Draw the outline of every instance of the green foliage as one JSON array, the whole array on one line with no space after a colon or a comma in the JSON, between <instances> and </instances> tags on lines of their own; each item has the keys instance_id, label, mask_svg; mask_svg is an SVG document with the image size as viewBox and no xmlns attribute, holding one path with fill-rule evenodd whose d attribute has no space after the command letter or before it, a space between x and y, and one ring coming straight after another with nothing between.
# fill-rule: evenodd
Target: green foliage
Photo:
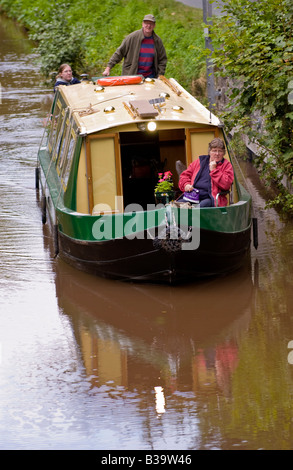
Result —
<instances>
[{"instance_id":1,"label":"green foliage","mask_svg":"<svg viewBox=\"0 0 293 470\"><path fill-rule=\"evenodd\" d=\"M255 3L248 0L231 0L225 4L225 14L214 21L210 29L214 48L213 59L219 74L233 80L236 85L230 96L229 106L225 110L222 117L231 129L236 126L253 140L255 139L262 145L270 149L274 154L274 163L270 168L272 180L276 179L276 168L279 174L285 174L292 178L293 174L293 105L289 98L290 86L293 76L293 5L292 0L259 0ZM259 118L263 121L261 126ZM270 174L266 173L267 179Z\"/></svg>"},{"instance_id":2,"label":"green foliage","mask_svg":"<svg viewBox=\"0 0 293 470\"><path fill-rule=\"evenodd\" d=\"M54 11L50 15L50 23L46 23L46 15L38 9L35 10L38 15L38 21L33 22L33 27L34 33L29 34L31 38L36 41L38 45L37 50L41 59L40 69L43 74L48 76L52 69L57 71L60 65L65 62L73 65L73 69L78 70L82 66L84 58L84 42L86 38L82 26L78 24L73 27L69 27L69 21L66 15L67 10L69 5L65 3L56 3ZM64 37L64 31L66 31L66 40Z\"/></svg>"},{"instance_id":3,"label":"green foliage","mask_svg":"<svg viewBox=\"0 0 293 470\"><path fill-rule=\"evenodd\" d=\"M274 198L268 201L266 205L266 208L275 208L279 210L283 216L287 216L292 219L293 215L293 195L287 191L284 190L284 188L280 188L280 191L278 195Z\"/></svg>"},{"instance_id":4,"label":"green foliage","mask_svg":"<svg viewBox=\"0 0 293 470\"><path fill-rule=\"evenodd\" d=\"M278 158L275 154L269 154L264 150L255 158L254 162L259 169L261 178L264 180L266 186L273 190L273 195L269 196L266 204L266 208L276 208L280 214L280 215L292 218L293 216L293 199L292 188L290 191L290 186L293 187L293 152L290 150ZM290 176L285 176L286 184L284 184L284 174L288 175ZM282 165L280 160L284 161Z\"/></svg>"},{"instance_id":5,"label":"green foliage","mask_svg":"<svg viewBox=\"0 0 293 470\"><path fill-rule=\"evenodd\" d=\"M61 63L68 62L76 73L88 73L93 76L100 76L112 54L121 43L125 36L136 29L140 29L144 15L151 12L157 17L156 32L162 39L167 52L168 60L166 75L175 77L185 88L191 91L195 80L199 78L204 68L205 60L202 54L204 46L202 19L202 12L171 0L68 0L64 2L60 0L0 0L0 8L12 17L26 26L32 38L37 42L41 60L41 70L47 76L58 69ZM113 74L121 74L121 63L113 68Z\"/></svg>"},{"instance_id":6,"label":"green foliage","mask_svg":"<svg viewBox=\"0 0 293 470\"><path fill-rule=\"evenodd\" d=\"M293 74L293 38L292 34L293 12L293 6L291 0L263 0L253 3L248 0L230 0L226 6L226 14L215 21L211 31L214 47L213 59L220 73L237 81L238 85L231 95L232 102L229 103L230 120L236 120L239 126L239 119L244 118L244 126L251 126L251 122L247 122L247 116L251 116L252 112L259 111L265 120L265 139L275 151L282 153L292 146L293 118L293 108L288 99L288 83Z\"/></svg>"}]
</instances>

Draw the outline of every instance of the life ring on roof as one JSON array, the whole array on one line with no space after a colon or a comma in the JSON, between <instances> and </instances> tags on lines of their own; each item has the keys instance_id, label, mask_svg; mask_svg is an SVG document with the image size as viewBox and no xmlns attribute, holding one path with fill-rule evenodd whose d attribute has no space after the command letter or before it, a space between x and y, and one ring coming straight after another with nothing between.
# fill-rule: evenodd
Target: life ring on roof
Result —
<instances>
[{"instance_id":1,"label":"life ring on roof","mask_svg":"<svg viewBox=\"0 0 293 470\"><path fill-rule=\"evenodd\" d=\"M138 84L142 82L144 78L140 75L131 75L129 76L118 76L110 77L100 78L97 80L97 84L101 86L116 86L127 85Z\"/></svg>"}]
</instances>

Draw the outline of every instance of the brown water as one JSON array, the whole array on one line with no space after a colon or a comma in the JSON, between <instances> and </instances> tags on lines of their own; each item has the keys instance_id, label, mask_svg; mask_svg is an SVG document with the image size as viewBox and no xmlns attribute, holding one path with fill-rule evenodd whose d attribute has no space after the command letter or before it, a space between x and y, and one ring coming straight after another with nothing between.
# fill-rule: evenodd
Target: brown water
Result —
<instances>
[{"instance_id":1,"label":"brown water","mask_svg":"<svg viewBox=\"0 0 293 470\"><path fill-rule=\"evenodd\" d=\"M264 210L265 197L255 173L249 164L242 165L254 198L259 225L259 248L251 252L252 264L232 276L176 288L160 286L126 284L98 279L76 271L53 257L51 237L42 223L34 179L37 151L43 133L42 120L48 111L52 93L42 85L35 63L34 50L22 32L6 19L0 18L0 79L2 92L0 140L0 270L0 449L110 449L123 450L274 449L293 449L293 360L289 343L293 338L293 298L292 279L293 225L281 222L273 210Z\"/></svg>"}]
</instances>

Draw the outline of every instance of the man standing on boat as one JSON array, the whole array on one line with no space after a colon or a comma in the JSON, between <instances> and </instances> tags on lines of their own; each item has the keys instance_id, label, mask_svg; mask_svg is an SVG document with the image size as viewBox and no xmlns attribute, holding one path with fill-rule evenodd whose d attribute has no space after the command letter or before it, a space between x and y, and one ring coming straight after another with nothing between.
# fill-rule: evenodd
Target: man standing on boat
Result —
<instances>
[{"instance_id":1,"label":"man standing on boat","mask_svg":"<svg viewBox=\"0 0 293 470\"><path fill-rule=\"evenodd\" d=\"M146 78L156 78L160 75L164 75L167 62L167 55L162 40L154 31L156 23L155 17L151 14L147 14L144 18L142 24L142 29L130 33L122 42L109 61L107 66L102 74L107 76L110 74L110 70L124 58L122 70L122 75L142 75Z\"/></svg>"}]
</instances>

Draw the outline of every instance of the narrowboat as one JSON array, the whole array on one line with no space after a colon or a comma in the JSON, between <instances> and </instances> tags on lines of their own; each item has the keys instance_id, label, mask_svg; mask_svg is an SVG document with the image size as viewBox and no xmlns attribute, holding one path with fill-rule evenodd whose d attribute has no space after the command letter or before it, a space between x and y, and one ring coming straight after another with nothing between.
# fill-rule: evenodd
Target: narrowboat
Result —
<instances>
[{"instance_id":1,"label":"narrowboat","mask_svg":"<svg viewBox=\"0 0 293 470\"><path fill-rule=\"evenodd\" d=\"M235 176L226 207L200 208L194 204L177 202L180 168L184 168L201 154L207 154L208 144L214 137L223 137L226 147L226 158L233 161L223 126L219 119L190 94L173 78L144 79L140 76L124 77L94 78L71 86L58 86L38 154L36 173L36 186L41 192L42 221L50 223L55 241L55 254L78 269L107 278L132 281L143 281L176 284L204 277L225 274L242 266L249 254L251 242L252 210L251 196ZM173 176L174 191L158 200L154 192L160 172L170 172Z\"/></svg>"}]
</instances>

